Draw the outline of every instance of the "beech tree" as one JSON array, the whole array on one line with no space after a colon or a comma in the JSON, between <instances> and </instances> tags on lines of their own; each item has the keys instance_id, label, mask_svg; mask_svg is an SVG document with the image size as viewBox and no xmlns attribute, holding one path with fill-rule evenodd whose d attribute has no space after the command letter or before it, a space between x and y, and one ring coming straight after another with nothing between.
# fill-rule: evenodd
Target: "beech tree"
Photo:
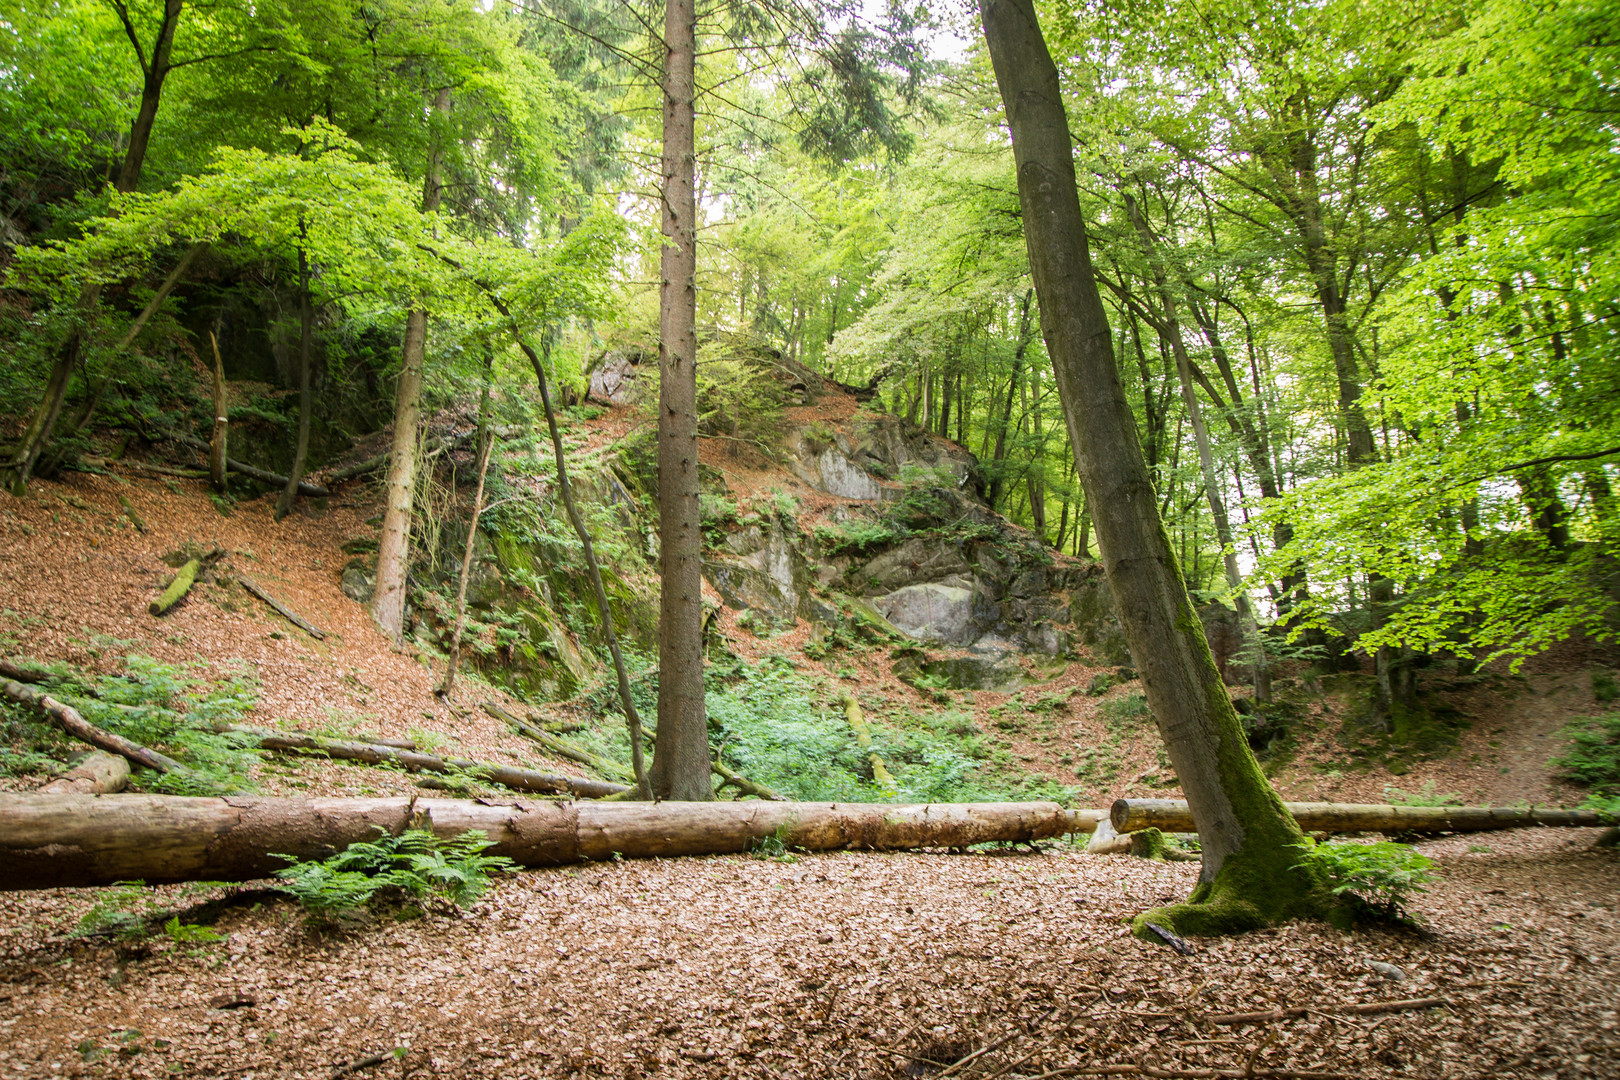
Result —
<instances>
[{"instance_id":1,"label":"beech tree","mask_svg":"<svg viewBox=\"0 0 1620 1080\"><path fill-rule=\"evenodd\" d=\"M1331 902L1318 876L1298 865L1302 833L1257 765L1214 661L1156 508L1156 497L1115 365L1112 335L1093 272L1074 172L1072 145L1057 74L1030 0L980 0L981 20L1011 133L1026 244L1040 308L1042 332L1053 364L1071 445L1121 622L1156 722L1197 824L1203 858L1199 884L1187 902L1141 914L1134 923L1136 934L1152 939L1151 923L1184 933L1211 933L1260 927L1286 918L1327 913Z\"/></svg>"}]
</instances>

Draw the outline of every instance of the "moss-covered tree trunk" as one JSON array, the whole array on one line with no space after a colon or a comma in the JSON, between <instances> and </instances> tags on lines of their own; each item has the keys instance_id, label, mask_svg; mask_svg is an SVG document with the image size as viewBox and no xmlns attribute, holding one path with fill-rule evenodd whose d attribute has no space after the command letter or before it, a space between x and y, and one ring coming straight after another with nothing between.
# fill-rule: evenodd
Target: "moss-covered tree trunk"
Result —
<instances>
[{"instance_id":1,"label":"moss-covered tree trunk","mask_svg":"<svg viewBox=\"0 0 1620 1080\"><path fill-rule=\"evenodd\" d=\"M1072 148L1055 68L1029 0L980 0L981 17L1013 141L1024 232L1039 303L1042 331L1053 366L1077 468L1127 641L1166 746L1197 823L1203 854L1201 879L1189 902L1145 913L1135 921L1138 935L1152 922L1186 934L1234 931L1327 911L1327 897L1317 878L1295 866L1302 834L1254 760L1211 654L1155 505L1155 493L1114 361L1110 327L1095 283L1075 181Z\"/></svg>"}]
</instances>

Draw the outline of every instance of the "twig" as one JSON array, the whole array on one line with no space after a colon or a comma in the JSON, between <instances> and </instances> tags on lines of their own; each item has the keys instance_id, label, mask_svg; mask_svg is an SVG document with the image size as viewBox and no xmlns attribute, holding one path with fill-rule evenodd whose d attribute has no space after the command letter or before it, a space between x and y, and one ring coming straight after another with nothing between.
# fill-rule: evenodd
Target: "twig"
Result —
<instances>
[{"instance_id":1,"label":"twig","mask_svg":"<svg viewBox=\"0 0 1620 1080\"><path fill-rule=\"evenodd\" d=\"M1149 922L1144 925L1178 953L1184 956L1193 955L1194 949L1187 941L1166 928L1156 923Z\"/></svg>"},{"instance_id":2,"label":"twig","mask_svg":"<svg viewBox=\"0 0 1620 1080\"><path fill-rule=\"evenodd\" d=\"M237 573L236 577L248 591L263 601L289 621L318 640L325 639L325 633L305 620L273 597L256 583L245 575Z\"/></svg>"},{"instance_id":3,"label":"twig","mask_svg":"<svg viewBox=\"0 0 1620 1080\"><path fill-rule=\"evenodd\" d=\"M331 1080L336 1080L347 1075L384 1064L395 1056L391 1053L368 1056L343 1065L331 1074Z\"/></svg>"},{"instance_id":4,"label":"twig","mask_svg":"<svg viewBox=\"0 0 1620 1080\"><path fill-rule=\"evenodd\" d=\"M1364 1003L1330 1004L1311 1007L1279 1008L1262 1012L1210 1016L1206 1018L1210 1022L1219 1025L1231 1025L1272 1021L1303 1016L1315 1012L1331 1015L1335 1013L1374 1014L1418 1010L1442 1006L1448 1003L1445 998L1432 997L1416 999L1406 999Z\"/></svg>"},{"instance_id":5,"label":"twig","mask_svg":"<svg viewBox=\"0 0 1620 1080\"><path fill-rule=\"evenodd\" d=\"M939 1080L958 1072L966 1065L983 1056L1007 1044L1020 1037L1027 1035L1027 1031L1023 1029L1015 1029L1014 1031L1000 1039L986 1046L963 1057L939 1074ZM1037 1019L1034 1023L1038 1025L1042 1023L1058 1010L1054 1007Z\"/></svg>"}]
</instances>

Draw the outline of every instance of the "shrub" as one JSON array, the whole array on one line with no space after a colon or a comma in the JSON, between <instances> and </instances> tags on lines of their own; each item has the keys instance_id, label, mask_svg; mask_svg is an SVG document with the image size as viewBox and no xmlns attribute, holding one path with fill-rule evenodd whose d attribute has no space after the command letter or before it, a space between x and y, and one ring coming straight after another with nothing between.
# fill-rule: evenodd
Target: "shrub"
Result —
<instances>
[{"instance_id":1,"label":"shrub","mask_svg":"<svg viewBox=\"0 0 1620 1080\"><path fill-rule=\"evenodd\" d=\"M1297 846L1305 854L1298 866L1314 866L1324 873L1335 896L1352 898L1378 917L1391 920L1405 919L1404 905L1415 894L1426 890L1426 885L1433 880L1431 860L1406 845L1387 841L1368 844L1346 843L1318 843L1308 840Z\"/></svg>"},{"instance_id":2,"label":"shrub","mask_svg":"<svg viewBox=\"0 0 1620 1080\"><path fill-rule=\"evenodd\" d=\"M1551 761L1567 778L1592 788L1597 795L1620 795L1620 712L1599 717L1574 718L1566 729L1570 736L1570 743L1565 753Z\"/></svg>"}]
</instances>

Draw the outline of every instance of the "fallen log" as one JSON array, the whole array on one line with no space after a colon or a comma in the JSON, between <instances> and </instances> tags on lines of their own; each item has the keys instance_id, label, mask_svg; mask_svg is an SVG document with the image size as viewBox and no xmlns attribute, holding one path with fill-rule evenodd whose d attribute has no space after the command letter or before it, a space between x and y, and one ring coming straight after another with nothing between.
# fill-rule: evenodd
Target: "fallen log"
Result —
<instances>
[{"instance_id":1,"label":"fallen log","mask_svg":"<svg viewBox=\"0 0 1620 1080\"><path fill-rule=\"evenodd\" d=\"M740 795L752 795L760 799L775 801L790 801L787 797L766 786L755 782L729 768L717 758L711 761L711 771L722 779L719 789L729 786L735 787Z\"/></svg>"},{"instance_id":2,"label":"fallen log","mask_svg":"<svg viewBox=\"0 0 1620 1080\"><path fill-rule=\"evenodd\" d=\"M201 559L191 558L179 569L163 593L149 604L149 614L160 617L178 604L189 592L196 579L201 566Z\"/></svg>"},{"instance_id":3,"label":"fallen log","mask_svg":"<svg viewBox=\"0 0 1620 1080\"><path fill-rule=\"evenodd\" d=\"M286 487L289 478L230 458L225 458L226 469L275 486ZM165 437L186 446L206 453L210 453L210 446L208 442L175 433L168 433ZM296 487L299 494L312 497L325 497L331 494L326 487L301 480ZM208 477L209 473L203 472L202 477Z\"/></svg>"},{"instance_id":4,"label":"fallen log","mask_svg":"<svg viewBox=\"0 0 1620 1080\"><path fill-rule=\"evenodd\" d=\"M161 772L186 772L185 767L173 759L91 724L75 709L32 687L10 680L0 683L0 696L35 709L67 734L99 749L122 756L132 764Z\"/></svg>"},{"instance_id":5,"label":"fallen log","mask_svg":"<svg viewBox=\"0 0 1620 1080\"><path fill-rule=\"evenodd\" d=\"M245 575L238 573L236 577L246 590L261 600L286 619L318 640L324 639L326 634L276 599L255 582Z\"/></svg>"},{"instance_id":6,"label":"fallen log","mask_svg":"<svg viewBox=\"0 0 1620 1080\"><path fill-rule=\"evenodd\" d=\"M559 756L585 765L602 775L634 782L633 770L629 766L587 751L573 743L543 730L521 719L494 702L483 702L483 708L492 716L508 723L519 733L531 739L547 750Z\"/></svg>"},{"instance_id":7,"label":"fallen log","mask_svg":"<svg viewBox=\"0 0 1620 1080\"><path fill-rule=\"evenodd\" d=\"M625 785L594 780L549 774L518 767L480 763L462 759L446 758L380 743L364 743L346 740L331 740L300 733L287 733L230 725L222 730L244 733L254 737L258 747L267 751L321 755L335 759L357 761L372 765L391 764L413 771L425 771L444 774L464 774L518 791L548 794L569 794L586 798L595 798L626 791Z\"/></svg>"},{"instance_id":8,"label":"fallen log","mask_svg":"<svg viewBox=\"0 0 1620 1080\"><path fill-rule=\"evenodd\" d=\"M554 866L621 856L637 858L742 853L771 836L802 850L891 850L960 847L989 842L1028 842L1060 836L1070 827L1067 813L1050 802L910 805L750 802L676 803L609 803L512 799L504 802L404 798L382 799L48 795L0 793L0 890L99 886L138 878L152 884L197 880L242 881L266 877L287 864L275 852L301 859L323 858L382 832L398 833L419 819L444 839L477 829L495 842L488 854L507 857L524 866Z\"/></svg>"},{"instance_id":9,"label":"fallen log","mask_svg":"<svg viewBox=\"0 0 1620 1080\"><path fill-rule=\"evenodd\" d=\"M1587 827L1613 824L1613 815L1591 810L1495 807L1411 807L1375 804L1284 803L1303 831L1340 832L1430 833L1484 831L1532 827ZM1119 799L1112 805L1110 816L1114 829L1121 834L1154 827L1167 832L1195 832L1193 819L1186 802L1178 800Z\"/></svg>"},{"instance_id":10,"label":"fallen log","mask_svg":"<svg viewBox=\"0 0 1620 1080\"><path fill-rule=\"evenodd\" d=\"M37 790L42 794L74 794L93 795L119 792L126 786L131 772L128 761L124 757L98 750L85 755L81 760L59 776Z\"/></svg>"},{"instance_id":11,"label":"fallen log","mask_svg":"<svg viewBox=\"0 0 1620 1080\"><path fill-rule=\"evenodd\" d=\"M855 734L858 746L868 751L868 758L873 771L873 780L876 785L892 794L896 788L894 779L880 755L872 747L872 738L869 727L865 722L861 707L858 700L853 693L846 692L840 695L838 702L846 710L846 718Z\"/></svg>"}]
</instances>

